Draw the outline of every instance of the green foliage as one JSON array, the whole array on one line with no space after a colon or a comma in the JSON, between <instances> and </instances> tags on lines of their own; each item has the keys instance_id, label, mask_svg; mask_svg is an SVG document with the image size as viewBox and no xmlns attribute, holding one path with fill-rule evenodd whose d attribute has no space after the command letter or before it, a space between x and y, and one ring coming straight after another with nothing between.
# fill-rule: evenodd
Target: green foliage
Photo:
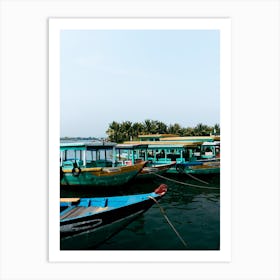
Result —
<instances>
[{"instance_id":1,"label":"green foliage","mask_svg":"<svg viewBox=\"0 0 280 280\"><path fill-rule=\"evenodd\" d=\"M175 134L179 136L207 136L211 134L220 135L220 128L219 124L215 124L213 127L205 125L200 123L194 127L181 127L178 123L167 125L162 122L155 120L146 119L141 123L137 122L133 123L129 121L124 121L120 123L114 121L110 123L108 128L106 132L109 141L120 143L125 141L134 140L138 140L138 135L151 134Z\"/></svg>"}]
</instances>

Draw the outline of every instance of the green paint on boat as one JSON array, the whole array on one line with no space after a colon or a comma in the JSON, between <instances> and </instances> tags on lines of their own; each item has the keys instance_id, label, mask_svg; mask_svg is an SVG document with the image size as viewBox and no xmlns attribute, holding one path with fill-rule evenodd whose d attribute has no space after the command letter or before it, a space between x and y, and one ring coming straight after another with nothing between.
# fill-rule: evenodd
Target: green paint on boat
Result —
<instances>
[{"instance_id":1,"label":"green paint on boat","mask_svg":"<svg viewBox=\"0 0 280 280\"><path fill-rule=\"evenodd\" d=\"M60 184L64 186L66 185L73 186L93 186L98 187L119 186L127 183L135 177L143 168L146 162L142 162L131 166L118 166L114 160L110 161L106 159L106 151L110 150L115 153L114 148L115 150L116 143L106 143L61 143L60 148L61 157L60 158ZM98 155L101 149L105 151L105 159L101 159L97 156L95 161L87 159L87 151L94 152ZM74 153L74 158L71 159L67 158L67 152L70 151Z\"/></svg>"}]
</instances>

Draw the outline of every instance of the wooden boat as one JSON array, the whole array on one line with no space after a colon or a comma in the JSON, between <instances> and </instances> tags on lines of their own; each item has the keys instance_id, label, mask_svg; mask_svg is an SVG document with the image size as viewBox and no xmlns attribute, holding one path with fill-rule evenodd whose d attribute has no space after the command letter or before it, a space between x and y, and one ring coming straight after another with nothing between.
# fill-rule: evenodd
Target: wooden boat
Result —
<instances>
[{"instance_id":1,"label":"wooden boat","mask_svg":"<svg viewBox=\"0 0 280 280\"><path fill-rule=\"evenodd\" d=\"M129 166L116 166L113 155L114 151L115 143L61 143L60 146L61 155L60 160L60 183L63 187L64 185L75 186L80 186L82 185L99 187L114 186L119 186L127 183L135 177L143 168L147 162L142 162ZM105 156L109 149L112 153L112 160L110 161L106 158L101 160L99 156L101 150L104 150ZM75 158L67 158L70 151ZM95 158L88 159L94 152L96 153Z\"/></svg>"},{"instance_id":2,"label":"wooden boat","mask_svg":"<svg viewBox=\"0 0 280 280\"><path fill-rule=\"evenodd\" d=\"M168 169L166 173L188 173L201 174L220 173L220 142L214 140L220 140L219 138L215 138L212 136L195 137L166 137L159 140L161 141L135 141L125 142L125 144L136 145L140 143L143 145L148 145L147 150L148 157L146 159L150 161L154 164L167 164L172 161L176 161L176 165ZM200 142L205 141L207 142Z\"/></svg>"},{"instance_id":3,"label":"wooden boat","mask_svg":"<svg viewBox=\"0 0 280 280\"><path fill-rule=\"evenodd\" d=\"M208 161L202 162L204 161L198 161L181 163L177 163L176 165L176 169L179 173L194 174L219 174L220 172L220 161L218 160L214 161Z\"/></svg>"},{"instance_id":4,"label":"wooden boat","mask_svg":"<svg viewBox=\"0 0 280 280\"><path fill-rule=\"evenodd\" d=\"M137 178L145 178L155 176L151 174L147 174L152 172L160 174L165 173L178 173L176 167L176 163L185 162L185 154L187 149L191 149L197 147L197 145L203 143L187 143L177 142L155 141L133 141L129 142L122 144L124 147L128 145L134 146L136 147L137 145L146 146L144 153L144 157L141 158L149 161L148 163L143 169L137 176ZM162 169L166 169L163 172Z\"/></svg>"},{"instance_id":5,"label":"wooden boat","mask_svg":"<svg viewBox=\"0 0 280 280\"><path fill-rule=\"evenodd\" d=\"M162 183L154 192L150 193L124 196L93 198L62 198L60 201L60 248L63 250L70 250L91 248L95 248L107 240L126 226L150 208L155 202L157 200L164 196L167 190L167 186Z\"/></svg>"},{"instance_id":6,"label":"wooden boat","mask_svg":"<svg viewBox=\"0 0 280 280\"><path fill-rule=\"evenodd\" d=\"M136 143L138 144L125 143L127 144L120 144L116 145L116 149L119 155L119 159L124 158L123 164L128 165L133 165L148 160L149 146L146 144ZM169 159L163 162L155 162L150 158L148 162L144 167L137 175L136 178L146 179L153 178L155 174L163 174L168 171L171 167L175 166L176 162ZM120 153L124 150L125 152Z\"/></svg>"},{"instance_id":7,"label":"wooden boat","mask_svg":"<svg viewBox=\"0 0 280 280\"><path fill-rule=\"evenodd\" d=\"M142 169L140 173L137 174L136 179L147 179L154 178L154 177L156 174L161 175L165 173L169 170L176 165L176 161L172 161L168 163L155 163L151 162L151 163L148 162L146 166Z\"/></svg>"}]
</instances>

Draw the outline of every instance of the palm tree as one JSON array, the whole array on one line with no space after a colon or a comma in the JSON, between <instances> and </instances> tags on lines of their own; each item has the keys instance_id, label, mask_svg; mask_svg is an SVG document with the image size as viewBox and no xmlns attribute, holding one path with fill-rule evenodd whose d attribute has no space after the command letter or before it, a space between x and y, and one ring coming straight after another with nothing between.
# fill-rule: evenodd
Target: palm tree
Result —
<instances>
[{"instance_id":1,"label":"palm tree","mask_svg":"<svg viewBox=\"0 0 280 280\"><path fill-rule=\"evenodd\" d=\"M108 131L107 129L106 133L109 137L109 140L113 142L118 142L120 138L120 127L119 123L118 123L114 121L109 125Z\"/></svg>"},{"instance_id":2,"label":"palm tree","mask_svg":"<svg viewBox=\"0 0 280 280\"><path fill-rule=\"evenodd\" d=\"M130 121L124 121L120 123L114 121L110 124L108 130L106 131L109 140L115 142L119 143L125 141L133 140L137 139L139 134L163 134L165 133L176 134L180 136L209 136L213 131L215 135L220 134L220 128L219 124L216 124L212 127L200 123L193 128L189 127L185 128L180 126L178 123L172 124L168 126L162 122L155 120L146 119L143 123L133 123Z\"/></svg>"},{"instance_id":3,"label":"palm tree","mask_svg":"<svg viewBox=\"0 0 280 280\"><path fill-rule=\"evenodd\" d=\"M146 134L150 134L152 129L152 125L151 120L147 119L146 119L143 124L144 126L144 133Z\"/></svg>"},{"instance_id":4,"label":"palm tree","mask_svg":"<svg viewBox=\"0 0 280 280\"><path fill-rule=\"evenodd\" d=\"M162 122L158 121L156 121L157 131L157 133L162 134L168 133L167 132L167 125Z\"/></svg>"},{"instance_id":5,"label":"palm tree","mask_svg":"<svg viewBox=\"0 0 280 280\"><path fill-rule=\"evenodd\" d=\"M173 134L181 135L182 133L182 127L177 123L173 124L170 124L168 128L168 133Z\"/></svg>"},{"instance_id":6,"label":"palm tree","mask_svg":"<svg viewBox=\"0 0 280 280\"><path fill-rule=\"evenodd\" d=\"M141 123L136 122L136 124L135 122L132 126L132 136L135 141L138 137L138 135L142 135L140 134L144 133L144 125Z\"/></svg>"},{"instance_id":7,"label":"palm tree","mask_svg":"<svg viewBox=\"0 0 280 280\"><path fill-rule=\"evenodd\" d=\"M132 122L128 121L124 121L123 123L122 121L121 127L122 141L129 141L132 136L133 132L132 134Z\"/></svg>"},{"instance_id":8,"label":"palm tree","mask_svg":"<svg viewBox=\"0 0 280 280\"><path fill-rule=\"evenodd\" d=\"M206 136L210 135L212 128L211 128L206 125L202 125L204 124L200 123L194 128L195 134L195 136Z\"/></svg>"},{"instance_id":9,"label":"palm tree","mask_svg":"<svg viewBox=\"0 0 280 280\"><path fill-rule=\"evenodd\" d=\"M216 135L220 135L220 125L219 124L215 124L213 130L213 134Z\"/></svg>"}]
</instances>

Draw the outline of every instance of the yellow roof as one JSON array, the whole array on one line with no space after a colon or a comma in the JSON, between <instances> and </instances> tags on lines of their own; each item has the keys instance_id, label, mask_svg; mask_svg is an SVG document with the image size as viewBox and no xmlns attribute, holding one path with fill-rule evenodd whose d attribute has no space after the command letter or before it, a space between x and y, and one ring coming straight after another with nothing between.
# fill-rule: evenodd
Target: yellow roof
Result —
<instances>
[{"instance_id":1,"label":"yellow roof","mask_svg":"<svg viewBox=\"0 0 280 280\"><path fill-rule=\"evenodd\" d=\"M153 146L152 145L158 146L162 145L162 146L166 145L173 146L171 145L177 146L175 145L188 146L197 146L202 144L204 142L184 142L166 141L125 141L124 144L131 144L135 145L140 144Z\"/></svg>"},{"instance_id":2,"label":"yellow roof","mask_svg":"<svg viewBox=\"0 0 280 280\"><path fill-rule=\"evenodd\" d=\"M159 137L157 138L174 137L178 137L178 135L174 134L149 134L145 135L138 135L139 138L154 138Z\"/></svg>"},{"instance_id":3,"label":"yellow roof","mask_svg":"<svg viewBox=\"0 0 280 280\"><path fill-rule=\"evenodd\" d=\"M170 141L174 141L179 140L177 141L186 140L193 140L208 139L213 139L212 136L187 136L183 137L167 137L163 140L167 141L170 140Z\"/></svg>"}]
</instances>

